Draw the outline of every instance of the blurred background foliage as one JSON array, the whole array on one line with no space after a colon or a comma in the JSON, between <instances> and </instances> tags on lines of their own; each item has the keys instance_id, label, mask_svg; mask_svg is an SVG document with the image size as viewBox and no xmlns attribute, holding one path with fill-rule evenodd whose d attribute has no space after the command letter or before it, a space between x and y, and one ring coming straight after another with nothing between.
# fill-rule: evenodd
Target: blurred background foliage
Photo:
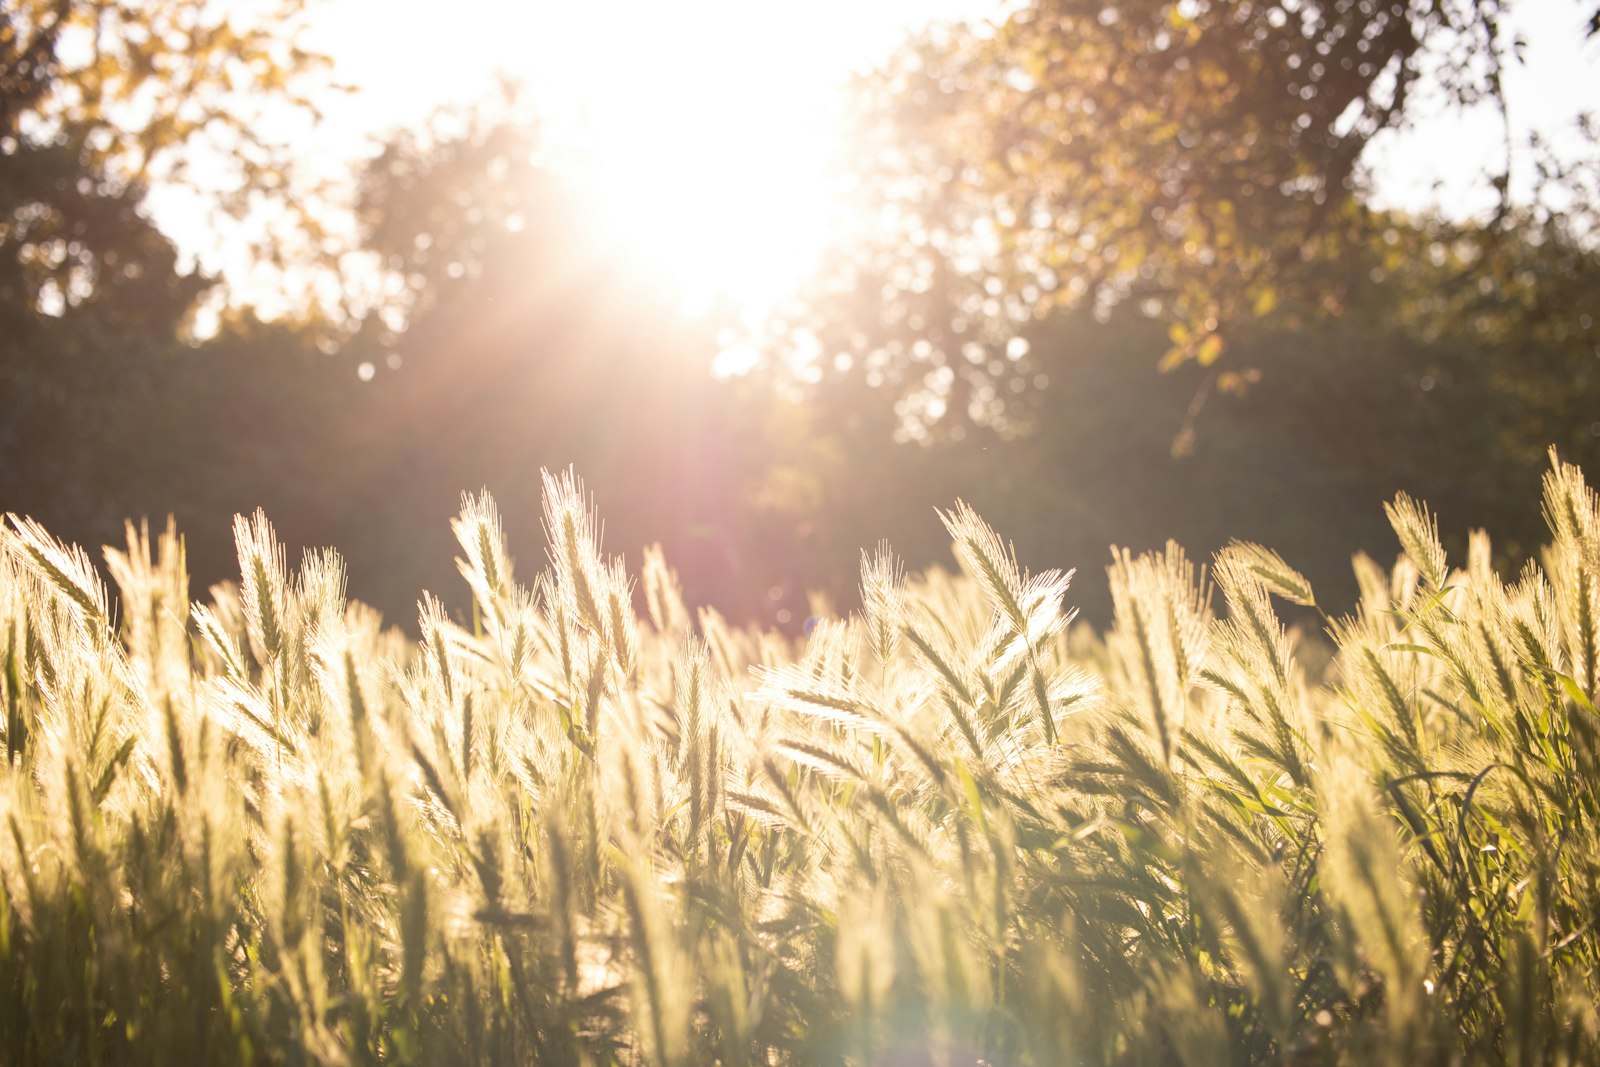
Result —
<instances>
[{"instance_id":1,"label":"blurred background foliage","mask_svg":"<svg viewBox=\"0 0 1600 1067\"><path fill-rule=\"evenodd\" d=\"M270 215L296 234L269 249L349 272L349 250L328 239L294 155L294 124L313 120L327 62L294 44L298 3L258 4L257 21L210 18L211 4L32 0L0 9L0 510L30 514L70 542L116 542L124 516L176 515L200 582L230 573L229 516L262 505L291 545L335 544L350 561L352 592L409 626L418 590L455 591L448 523L463 491L489 486L504 511L514 553L537 544L539 467L580 469L610 520L607 545L630 555L660 540L695 602L798 629L815 608L807 590L848 603L858 549L887 536L919 566L947 551L933 508L962 496L1013 538L1025 563L1080 567L1074 601L1099 620L1110 611L1101 571L1112 543L1143 551L1174 537L1202 557L1234 537L1276 545L1335 605L1354 594L1347 553L1389 544L1379 505L1402 489L1432 502L1460 550L1469 523L1487 525L1508 560L1538 548L1534 493L1547 444L1589 470L1600 468L1600 268L1593 221L1595 171L1526 145L1536 186L1520 199L1493 173L1502 209L1475 223L1403 216L1372 207L1362 155L1374 136L1401 123L1419 79L1463 106L1494 97L1517 49L1493 0L1235 4L1038 0L985 32L950 27L914 41L856 88L858 134L840 202L867 220L757 338L725 307L694 315L592 218L593 206L542 156L539 130L503 101L441 114L424 128L397 131L352 185L363 269L383 274L382 300L267 320L235 310L201 338L193 322L218 284L185 264L141 207L153 182L226 190L210 202L224 216ZM198 137L226 147L233 170L192 179L180 162ZM713 375L717 355L736 345L755 355L744 373Z\"/></svg>"}]
</instances>

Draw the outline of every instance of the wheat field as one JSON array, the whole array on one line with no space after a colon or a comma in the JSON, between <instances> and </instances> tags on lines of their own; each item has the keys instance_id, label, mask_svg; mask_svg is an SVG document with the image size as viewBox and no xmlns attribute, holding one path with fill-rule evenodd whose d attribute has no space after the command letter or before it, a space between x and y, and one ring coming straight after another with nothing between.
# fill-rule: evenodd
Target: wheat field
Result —
<instances>
[{"instance_id":1,"label":"wheat field","mask_svg":"<svg viewBox=\"0 0 1600 1067\"><path fill-rule=\"evenodd\" d=\"M13 516L0 537L0 674L7 766L0 774L0 1061L15 1064L843 1064L953 1067L1094 1064L1579 1064L1600 1062L1600 715L1600 504L1578 470L1553 459L1544 487L1551 545L1509 583L1493 571L1487 538L1474 534L1465 561L1447 561L1429 511L1403 496L1388 508L1402 554L1392 570L1358 557L1361 604L1349 617L1326 617L1304 578L1268 548L1234 543L1201 569L1174 544L1157 554L1113 553L1114 623L1103 636L1070 624L1068 573L1023 573L1006 542L964 505L943 514L960 571L908 575L887 546L862 556L860 612L821 621L805 639L730 625L710 609L691 610L660 551L647 552L637 578L602 552L590 499L573 476L544 476L547 561L531 579L515 575L492 500L468 498L455 525L470 617L423 595L414 642L347 597L340 557L312 552L292 571L264 515L236 520L241 578L191 605L181 538L129 526L127 545L104 553L116 601L86 553Z\"/></svg>"}]
</instances>

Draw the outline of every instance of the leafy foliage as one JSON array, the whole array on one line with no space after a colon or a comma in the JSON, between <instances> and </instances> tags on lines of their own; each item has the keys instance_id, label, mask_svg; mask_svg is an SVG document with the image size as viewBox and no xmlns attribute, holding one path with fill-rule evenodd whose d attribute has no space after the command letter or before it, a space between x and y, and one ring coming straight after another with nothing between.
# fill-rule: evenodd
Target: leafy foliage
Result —
<instances>
[{"instance_id":1,"label":"leafy foliage","mask_svg":"<svg viewBox=\"0 0 1600 1067\"><path fill-rule=\"evenodd\" d=\"M1361 606L1330 624L1332 664L1279 620L1272 598L1317 603L1306 579L1268 549L1240 543L1218 555L1209 583L1178 550L1114 557L1117 618L1103 639L1067 626L1065 575L1026 573L1007 544L965 505L945 516L963 572L907 576L886 549L863 559L864 617L822 620L803 642L690 614L658 553L641 575L648 619L635 616L633 583L602 551L589 497L573 477L545 477L546 567L521 584L490 498L467 499L454 528L474 606L467 626L425 595L414 645L344 598L344 566L333 552L311 553L293 570L264 515L235 523L242 581L189 604L182 540L129 527L127 549L106 550L118 610L84 554L13 518L0 542L0 633L7 767L0 775L0 1054L7 1062L938 1063L1591 1062L1600 1048L1596 914L1600 807L1600 505L1575 468L1555 462L1544 482L1552 544L1510 584L1495 575L1484 538L1451 570L1422 506L1401 499L1390 512L1407 553L1389 573L1360 558Z\"/></svg>"},{"instance_id":2,"label":"leafy foliage","mask_svg":"<svg viewBox=\"0 0 1600 1067\"><path fill-rule=\"evenodd\" d=\"M275 0L249 5L207 3L202 0L17 0L0 11L0 268L6 272L5 302L17 301L9 275L19 268L30 284L24 299L55 315L144 269L140 257L115 239L137 225L108 226L106 217L133 211L146 189L159 182L168 196L186 196L193 215L210 214L213 224L253 213L276 230L238 228L239 241L255 240L259 259L269 259L293 241L311 264L328 254L317 222L322 179L309 174L291 141L318 118L318 94L327 92L327 59L300 46L305 0ZM192 277L186 289L190 303L205 287ZM161 274L159 254L151 272Z\"/></svg>"},{"instance_id":3,"label":"leafy foliage","mask_svg":"<svg viewBox=\"0 0 1600 1067\"><path fill-rule=\"evenodd\" d=\"M1499 193L1495 217L1452 226L1399 218L1372 206L1368 146L1414 119L1418 99L1460 108L1505 105L1501 73L1521 61L1512 3L1497 0L1217 3L1206 0L1034 0L1008 6L995 25L959 25L932 30L858 85L857 129L845 162L858 233L841 243L769 345L784 354L821 350L814 373L827 374L836 355L866 368L897 399L909 434L948 415L1016 431L1019 413L1008 388L1035 376L1018 365L1029 323L1058 309L1132 307L1161 320L1168 334L1147 359L1220 367L1252 324L1288 314L1323 318L1340 313L1376 255L1434 256L1427 241L1478 246L1471 278L1547 311L1562 304L1562 285L1520 274L1512 263L1529 229L1577 230L1569 251L1593 250L1592 195L1600 164L1593 119L1578 119L1561 154L1546 144L1519 145L1508 124L1506 159L1480 179ZM1534 187L1510 190L1513 154Z\"/></svg>"}]
</instances>

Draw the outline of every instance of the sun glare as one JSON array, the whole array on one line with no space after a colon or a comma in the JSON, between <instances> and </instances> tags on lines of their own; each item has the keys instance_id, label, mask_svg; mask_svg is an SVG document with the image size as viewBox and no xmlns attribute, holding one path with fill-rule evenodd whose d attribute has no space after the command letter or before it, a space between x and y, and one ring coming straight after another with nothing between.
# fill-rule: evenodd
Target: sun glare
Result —
<instances>
[{"instance_id":1,"label":"sun glare","mask_svg":"<svg viewBox=\"0 0 1600 1067\"><path fill-rule=\"evenodd\" d=\"M322 43L359 91L351 107L370 130L422 115L435 106L487 93L501 73L524 85L550 150L576 173L610 238L676 290L689 313L727 303L756 320L814 267L834 224L830 162L839 147L847 75L881 61L906 34L934 18L974 14L975 0L819 0L807 5L781 5L740 0L621 0L608 4L457 0L443 19L438 5L379 4L376 0L331 0ZM388 27L380 36L358 32L376 21Z\"/></svg>"},{"instance_id":2,"label":"sun glare","mask_svg":"<svg viewBox=\"0 0 1600 1067\"><path fill-rule=\"evenodd\" d=\"M828 162L838 143L839 67L817 61L822 41L803 39L816 28L815 20L798 21L778 6L702 0L691 4L573 5L549 22L552 32L528 51L524 72L538 111L550 116L551 134L571 153L601 219L634 256L671 281L692 313L723 299L758 315L813 266L828 232L830 197Z\"/></svg>"}]
</instances>

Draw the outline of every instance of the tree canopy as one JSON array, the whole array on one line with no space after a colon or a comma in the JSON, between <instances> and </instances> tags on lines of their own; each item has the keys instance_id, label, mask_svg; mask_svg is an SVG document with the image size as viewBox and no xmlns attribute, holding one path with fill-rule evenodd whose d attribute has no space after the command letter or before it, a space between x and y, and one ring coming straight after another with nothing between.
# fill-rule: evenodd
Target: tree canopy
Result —
<instances>
[{"instance_id":1,"label":"tree canopy","mask_svg":"<svg viewBox=\"0 0 1600 1067\"><path fill-rule=\"evenodd\" d=\"M1586 122L1572 132L1590 148L1578 165L1558 161L1547 145L1506 146L1530 159L1540 187L1530 201L1510 195L1510 158L1482 180L1500 193L1501 210L1491 219L1417 222L1373 209L1365 152L1376 136L1409 123L1418 92L1460 107L1505 103L1503 71L1518 60L1520 42L1508 25L1509 4L1488 0L1358 0L1213 3L1206 0L1035 0L992 27L956 26L930 32L861 84L857 152L849 163L867 238L846 242L779 330L780 345L821 351L823 368L867 365L869 378L900 393L909 433L957 408L999 428L1015 423L1015 403L1038 378L1018 340L1025 323L1055 308L1132 306L1169 324L1164 363L1216 364L1239 327L1292 306L1298 315L1336 315L1347 299L1342 281L1371 266L1371 248L1394 247L1396 229L1426 231L1444 253L1405 244L1424 255L1448 254L1479 274L1505 261L1491 246L1513 230L1545 229L1571 244L1593 240L1576 220L1600 169L1600 143ZM1464 257L1452 249L1465 240L1484 246Z\"/></svg>"},{"instance_id":2,"label":"tree canopy","mask_svg":"<svg viewBox=\"0 0 1600 1067\"><path fill-rule=\"evenodd\" d=\"M245 6L192 0L19 0L0 9L0 251L22 270L34 302L48 314L84 299L105 279L140 266L107 244L115 240L89 222L98 202L136 204L158 182L170 195L183 190L215 226L224 215L288 218L311 225L314 206L299 183L295 140L317 116L318 96L329 88L328 59L299 46L306 0L265 0Z\"/></svg>"}]
</instances>

